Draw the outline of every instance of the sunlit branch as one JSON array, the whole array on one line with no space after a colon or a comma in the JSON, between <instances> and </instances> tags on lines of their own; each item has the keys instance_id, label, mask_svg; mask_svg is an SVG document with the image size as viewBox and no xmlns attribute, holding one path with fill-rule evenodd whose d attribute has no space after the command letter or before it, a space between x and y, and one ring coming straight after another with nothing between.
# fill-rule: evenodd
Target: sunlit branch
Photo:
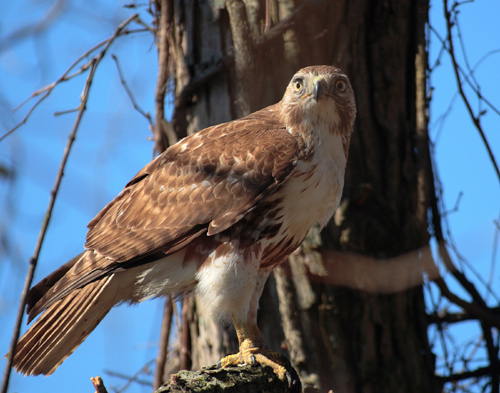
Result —
<instances>
[{"instance_id":1,"label":"sunlit branch","mask_svg":"<svg viewBox=\"0 0 500 393\"><path fill-rule=\"evenodd\" d=\"M96 391L96 393L108 393L106 389L102 379L98 376L94 377L91 377L91 381Z\"/></svg>"}]
</instances>

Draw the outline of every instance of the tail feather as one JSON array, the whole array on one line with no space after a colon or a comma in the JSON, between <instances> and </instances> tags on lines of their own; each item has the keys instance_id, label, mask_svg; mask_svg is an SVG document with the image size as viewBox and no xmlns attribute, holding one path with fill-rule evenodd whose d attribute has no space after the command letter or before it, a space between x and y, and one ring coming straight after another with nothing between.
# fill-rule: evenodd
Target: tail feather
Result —
<instances>
[{"instance_id":1,"label":"tail feather","mask_svg":"<svg viewBox=\"0 0 500 393\"><path fill-rule=\"evenodd\" d=\"M94 282L88 284L82 288L75 290L49 307L20 339L18 343L14 360L14 366L17 371L26 375L52 374L55 370L86 338L94 329L117 302L116 291L112 284L114 275L110 275Z\"/></svg>"}]
</instances>

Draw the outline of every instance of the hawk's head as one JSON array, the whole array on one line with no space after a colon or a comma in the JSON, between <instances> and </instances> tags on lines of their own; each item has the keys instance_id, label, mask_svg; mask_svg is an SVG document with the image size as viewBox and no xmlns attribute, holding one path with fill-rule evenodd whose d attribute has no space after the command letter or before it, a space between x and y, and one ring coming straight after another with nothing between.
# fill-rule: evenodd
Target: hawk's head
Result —
<instances>
[{"instance_id":1,"label":"hawk's head","mask_svg":"<svg viewBox=\"0 0 500 393\"><path fill-rule=\"evenodd\" d=\"M281 102L282 106L282 116L287 126L294 126L300 123L315 127L319 125L326 125L334 133L345 135L350 135L356 114L356 105L353 90L347 77L340 69L330 66L311 66L299 70L294 76L288 86Z\"/></svg>"}]
</instances>

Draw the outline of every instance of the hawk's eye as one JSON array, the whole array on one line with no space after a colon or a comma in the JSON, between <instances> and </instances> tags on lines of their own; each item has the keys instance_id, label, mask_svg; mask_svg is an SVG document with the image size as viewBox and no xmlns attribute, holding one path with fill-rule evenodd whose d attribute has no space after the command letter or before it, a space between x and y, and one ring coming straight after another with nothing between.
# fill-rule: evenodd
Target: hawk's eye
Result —
<instances>
[{"instance_id":1,"label":"hawk's eye","mask_svg":"<svg viewBox=\"0 0 500 393\"><path fill-rule=\"evenodd\" d=\"M338 91L343 92L346 90L347 86L346 82L344 80L340 79L335 82L335 87Z\"/></svg>"},{"instance_id":2,"label":"hawk's eye","mask_svg":"<svg viewBox=\"0 0 500 393\"><path fill-rule=\"evenodd\" d=\"M303 80L300 78L293 80L293 88L295 92L297 92L301 90L303 86Z\"/></svg>"}]
</instances>

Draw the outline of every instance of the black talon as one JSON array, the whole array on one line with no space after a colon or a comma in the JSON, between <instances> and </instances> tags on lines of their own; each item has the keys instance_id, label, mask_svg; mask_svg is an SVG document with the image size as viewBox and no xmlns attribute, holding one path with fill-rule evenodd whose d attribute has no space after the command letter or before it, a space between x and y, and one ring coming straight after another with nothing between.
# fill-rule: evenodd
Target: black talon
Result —
<instances>
[{"instance_id":1,"label":"black talon","mask_svg":"<svg viewBox=\"0 0 500 393\"><path fill-rule=\"evenodd\" d=\"M251 355L250 358L251 365L253 366L257 364L256 359L254 355Z\"/></svg>"},{"instance_id":2,"label":"black talon","mask_svg":"<svg viewBox=\"0 0 500 393\"><path fill-rule=\"evenodd\" d=\"M286 371L285 375L288 383L288 387L287 392L290 393L300 393L302 390L302 385L299 377L295 369L290 366L290 369Z\"/></svg>"}]
</instances>

